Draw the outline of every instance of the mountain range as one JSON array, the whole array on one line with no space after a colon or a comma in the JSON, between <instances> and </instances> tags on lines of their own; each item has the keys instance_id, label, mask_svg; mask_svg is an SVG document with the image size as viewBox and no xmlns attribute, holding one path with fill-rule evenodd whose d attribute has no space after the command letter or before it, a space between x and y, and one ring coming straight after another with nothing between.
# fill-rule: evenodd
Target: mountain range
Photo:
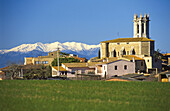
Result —
<instances>
[{"instance_id":1,"label":"mountain range","mask_svg":"<svg viewBox=\"0 0 170 111\"><path fill-rule=\"evenodd\" d=\"M59 43L61 42L48 43L44 44L40 42L38 42L34 44L23 44L13 48L6 50L0 50L0 68L3 67L4 67L13 63L19 64L23 64L24 62L24 57L31 57L44 56L48 55L49 52L52 52L57 50L57 48L63 52L68 53L75 54L79 56L80 57L86 57L88 59L92 58L90 57L94 57L98 56L98 50L100 49L100 45L90 45L82 43L75 42L71 42Z\"/></svg>"}]
</instances>

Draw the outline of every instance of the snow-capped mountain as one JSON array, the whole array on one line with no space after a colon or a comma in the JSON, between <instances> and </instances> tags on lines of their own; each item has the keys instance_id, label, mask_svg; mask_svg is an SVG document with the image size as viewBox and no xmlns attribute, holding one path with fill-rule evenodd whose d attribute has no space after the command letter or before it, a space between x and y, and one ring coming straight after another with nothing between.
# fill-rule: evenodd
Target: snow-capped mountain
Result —
<instances>
[{"instance_id":1,"label":"snow-capped mountain","mask_svg":"<svg viewBox=\"0 0 170 111\"><path fill-rule=\"evenodd\" d=\"M19 52L26 53L31 51L36 50L44 52L47 52L56 51L58 47L61 51L67 50L78 51L89 50L93 49L98 48L101 46L99 45L88 45L83 43L71 42L67 42L63 43L57 42L44 44L40 42L33 44L23 44L21 45L8 50L0 50L1 55L3 53L13 52L11 51L15 52Z\"/></svg>"},{"instance_id":2,"label":"snow-capped mountain","mask_svg":"<svg viewBox=\"0 0 170 111\"><path fill-rule=\"evenodd\" d=\"M10 64L11 63L23 63L24 61L24 57L31 57L44 56L48 54L48 52L56 51L58 47L62 52L63 52L75 54L80 56L81 57L86 57L88 59L92 57L94 57L98 55L98 51L100 47L100 45L88 45L83 43L71 42L59 43L61 42L48 43L44 44L40 42L33 44L23 44L21 45L8 50L0 50L0 67L3 67Z\"/></svg>"}]
</instances>

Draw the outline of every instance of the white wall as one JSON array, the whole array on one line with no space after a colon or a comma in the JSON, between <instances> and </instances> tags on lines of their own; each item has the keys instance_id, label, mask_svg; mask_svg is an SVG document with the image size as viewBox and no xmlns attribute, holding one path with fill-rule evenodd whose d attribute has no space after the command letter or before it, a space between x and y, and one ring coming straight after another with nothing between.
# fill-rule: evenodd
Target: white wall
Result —
<instances>
[{"instance_id":1,"label":"white wall","mask_svg":"<svg viewBox=\"0 0 170 111\"><path fill-rule=\"evenodd\" d=\"M120 61L112 62L114 63L109 63L107 66L108 70L107 68L107 75L110 77L116 75L120 76L123 75L131 73L135 73L135 63L133 62L121 60ZM127 69L125 71L124 66L127 65ZM115 70L115 66L117 66L117 70Z\"/></svg>"}]
</instances>

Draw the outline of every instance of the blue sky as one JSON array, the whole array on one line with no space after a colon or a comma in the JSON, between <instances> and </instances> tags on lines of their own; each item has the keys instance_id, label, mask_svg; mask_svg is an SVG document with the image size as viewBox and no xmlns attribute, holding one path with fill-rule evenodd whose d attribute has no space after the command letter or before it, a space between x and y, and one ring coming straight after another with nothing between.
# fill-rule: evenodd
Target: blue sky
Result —
<instances>
[{"instance_id":1,"label":"blue sky","mask_svg":"<svg viewBox=\"0 0 170 111\"><path fill-rule=\"evenodd\" d=\"M169 44L170 38L170 19L170 0L0 0L0 49L8 49L20 45L24 43L33 43L37 42L48 43L59 41L60 42L72 41L85 43L90 44L98 44L102 41L107 40L114 39L118 37L133 37L133 16L136 12L139 16L140 12L141 14L150 13L150 35L151 39L155 40L155 49L159 48L164 52L170 52Z\"/></svg>"}]
</instances>

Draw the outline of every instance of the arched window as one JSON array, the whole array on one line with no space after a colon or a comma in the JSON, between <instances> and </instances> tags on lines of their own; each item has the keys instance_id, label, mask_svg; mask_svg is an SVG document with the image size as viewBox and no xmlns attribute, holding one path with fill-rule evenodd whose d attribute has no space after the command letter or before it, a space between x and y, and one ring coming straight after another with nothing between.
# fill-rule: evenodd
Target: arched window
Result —
<instances>
[{"instance_id":1,"label":"arched window","mask_svg":"<svg viewBox=\"0 0 170 111\"><path fill-rule=\"evenodd\" d=\"M132 53L132 55L135 55L135 50L133 48Z\"/></svg>"},{"instance_id":2,"label":"arched window","mask_svg":"<svg viewBox=\"0 0 170 111\"><path fill-rule=\"evenodd\" d=\"M113 57L116 57L116 51L114 49L113 53Z\"/></svg>"},{"instance_id":3,"label":"arched window","mask_svg":"<svg viewBox=\"0 0 170 111\"><path fill-rule=\"evenodd\" d=\"M114 47L111 52L111 57L116 57L116 51Z\"/></svg>"},{"instance_id":4,"label":"arched window","mask_svg":"<svg viewBox=\"0 0 170 111\"><path fill-rule=\"evenodd\" d=\"M126 55L126 52L124 47L122 47L121 54L122 55Z\"/></svg>"},{"instance_id":5,"label":"arched window","mask_svg":"<svg viewBox=\"0 0 170 111\"><path fill-rule=\"evenodd\" d=\"M126 55L126 52L124 48L123 53L123 55Z\"/></svg>"}]
</instances>

